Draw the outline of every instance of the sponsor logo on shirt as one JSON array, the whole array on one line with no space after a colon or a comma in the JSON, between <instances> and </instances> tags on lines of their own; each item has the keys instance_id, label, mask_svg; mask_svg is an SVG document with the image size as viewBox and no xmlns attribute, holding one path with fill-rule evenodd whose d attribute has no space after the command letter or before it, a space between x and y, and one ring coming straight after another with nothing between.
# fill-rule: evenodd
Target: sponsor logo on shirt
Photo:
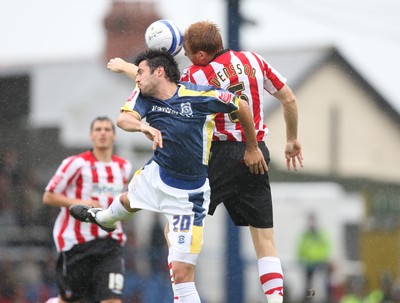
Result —
<instances>
[{"instance_id":1,"label":"sponsor logo on shirt","mask_svg":"<svg viewBox=\"0 0 400 303\"><path fill-rule=\"evenodd\" d=\"M168 107L164 107L155 105L152 106L152 110L150 111L156 111L163 112L168 114L185 116L188 117L192 117L193 115L193 111L189 102L185 103L181 103L181 112L179 112L173 109Z\"/></svg>"},{"instance_id":2,"label":"sponsor logo on shirt","mask_svg":"<svg viewBox=\"0 0 400 303\"><path fill-rule=\"evenodd\" d=\"M104 184L94 183L92 189L92 197L101 197L99 196L114 197L122 193L123 189L123 185L115 184Z\"/></svg>"},{"instance_id":3,"label":"sponsor logo on shirt","mask_svg":"<svg viewBox=\"0 0 400 303\"><path fill-rule=\"evenodd\" d=\"M152 110L153 111L159 111L171 114L178 115L179 115L179 111L178 113L177 111L170 108L164 107L153 105Z\"/></svg>"}]
</instances>

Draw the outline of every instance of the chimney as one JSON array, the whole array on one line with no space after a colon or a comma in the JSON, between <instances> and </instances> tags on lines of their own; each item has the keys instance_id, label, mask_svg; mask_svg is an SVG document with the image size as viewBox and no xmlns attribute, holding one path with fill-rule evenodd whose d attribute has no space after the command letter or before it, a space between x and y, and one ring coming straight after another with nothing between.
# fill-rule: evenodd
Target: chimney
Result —
<instances>
[{"instance_id":1,"label":"chimney","mask_svg":"<svg viewBox=\"0 0 400 303\"><path fill-rule=\"evenodd\" d=\"M121 1L114 1L111 8L104 19L104 24L106 32L106 45L105 47L104 58L107 63L111 58L119 57L128 60L132 60L137 54L145 49L144 35L145 31L150 24L158 19L162 19L156 11L155 7L155 3L151 2Z\"/></svg>"}]
</instances>

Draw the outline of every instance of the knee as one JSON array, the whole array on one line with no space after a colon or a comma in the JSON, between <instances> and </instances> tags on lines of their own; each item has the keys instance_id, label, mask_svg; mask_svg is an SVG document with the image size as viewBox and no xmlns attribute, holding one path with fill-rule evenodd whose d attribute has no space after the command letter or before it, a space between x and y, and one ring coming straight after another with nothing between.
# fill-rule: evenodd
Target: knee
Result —
<instances>
[{"instance_id":1,"label":"knee","mask_svg":"<svg viewBox=\"0 0 400 303\"><path fill-rule=\"evenodd\" d=\"M174 261L172 267L173 265L173 271L174 283L176 284L189 282L193 282L194 278L195 266L189 263L177 262Z\"/></svg>"},{"instance_id":2,"label":"knee","mask_svg":"<svg viewBox=\"0 0 400 303\"><path fill-rule=\"evenodd\" d=\"M121 194L119 199L121 204L122 204L126 211L127 210L129 212L136 212L137 210L130 207L130 202L128 198L128 194L129 193L125 192Z\"/></svg>"},{"instance_id":3,"label":"knee","mask_svg":"<svg viewBox=\"0 0 400 303\"><path fill-rule=\"evenodd\" d=\"M258 228L250 227L251 232L254 245L256 252L258 260L259 259L266 256L276 256L277 252L276 251L275 241L274 238L273 229L271 228Z\"/></svg>"}]
</instances>

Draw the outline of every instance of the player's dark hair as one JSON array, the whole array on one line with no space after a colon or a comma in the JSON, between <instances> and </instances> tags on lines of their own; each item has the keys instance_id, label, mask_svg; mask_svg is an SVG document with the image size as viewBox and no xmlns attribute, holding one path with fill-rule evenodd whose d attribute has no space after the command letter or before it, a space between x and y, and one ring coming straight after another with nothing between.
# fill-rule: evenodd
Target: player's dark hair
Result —
<instances>
[{"instance_id":1,"label":"player's dark hair","mask_svg":"<svg viewBox=\"0 0 400 303\"><path fill-rule=\"evenodd\" d=\"M113 132L115 133L115 128L114 124L112 120L106 116L99 116L95 118L91 123L90 127L90 131L93 131L93 127L95 122L98 121L107 121L111 123Z\"/></svg>"},{"instance_id":2,"label":"player's dark hair","mask_svg":"<svg viewBox=\"0 0 400 303\"><path fill-rule=\"evenodd\" d=\"M148 65L150 68L151 73L153 73L155 69L159 67L163 67L167 78L174 83L178 83L180 79L180 71L177 63L172 55L167 52L158 50L148 50L141 53L136 57L134 64L138 66L142 61L147 61Z\"/></svg>"},{"instance_id":3,"label":"player's dark hair","mask_svg":"<svg viewBox=\"0 0 400 303\"><path fill-rule=\"evenodd\" d=\"M183 39L183 48L195 53L199 51L203 51L213 56L223 50L223 43L221 34L218 25L212 22L206 21L200 21L190 25L185 31Z\"/></svg>"}]
</instances>

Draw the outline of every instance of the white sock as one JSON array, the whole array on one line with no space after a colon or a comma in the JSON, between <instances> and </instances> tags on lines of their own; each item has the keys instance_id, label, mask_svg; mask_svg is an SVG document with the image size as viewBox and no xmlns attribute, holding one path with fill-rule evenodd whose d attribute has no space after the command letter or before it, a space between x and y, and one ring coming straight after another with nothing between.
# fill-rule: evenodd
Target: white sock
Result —
<instances>
[{"instance_id":1,"label":"white sock","mask_svg":"<svg viewBox=\"0 0 400 303\"><path fill-rule=\"evenodd\" d=\"M175 289L176 295L178 298L178 302L183 303L201 303L201 301L194 282L185 282L187 283L183 283L175 284Z\"/></svg>"},{"instance_id":2,"label":"white sock","mask_svg":"<svg viewBox=\"0 0 400 303\"><path fill-rule=\"evenodd\" d=\"M122 195L118 195L107 209L100 211L96 213L96 221L101 224L108 226L112 225L118 221L123 220L127 220L131 218L133 216L134 212L130 212L126 210L122 203L121 204L120 197Z\"/></svg>"},{"instance_id":3,"label":"white sock","mask_svg":"<svg viewBox=\"0 0 400 303\"><path fill-rule=\"evenodd\" d=\"M262 287L267 299L268 303L283 303L283 275L280 260L278 257L264 257L258 260L258 265L260 280Z\"/></svg>"}]
</instances>

